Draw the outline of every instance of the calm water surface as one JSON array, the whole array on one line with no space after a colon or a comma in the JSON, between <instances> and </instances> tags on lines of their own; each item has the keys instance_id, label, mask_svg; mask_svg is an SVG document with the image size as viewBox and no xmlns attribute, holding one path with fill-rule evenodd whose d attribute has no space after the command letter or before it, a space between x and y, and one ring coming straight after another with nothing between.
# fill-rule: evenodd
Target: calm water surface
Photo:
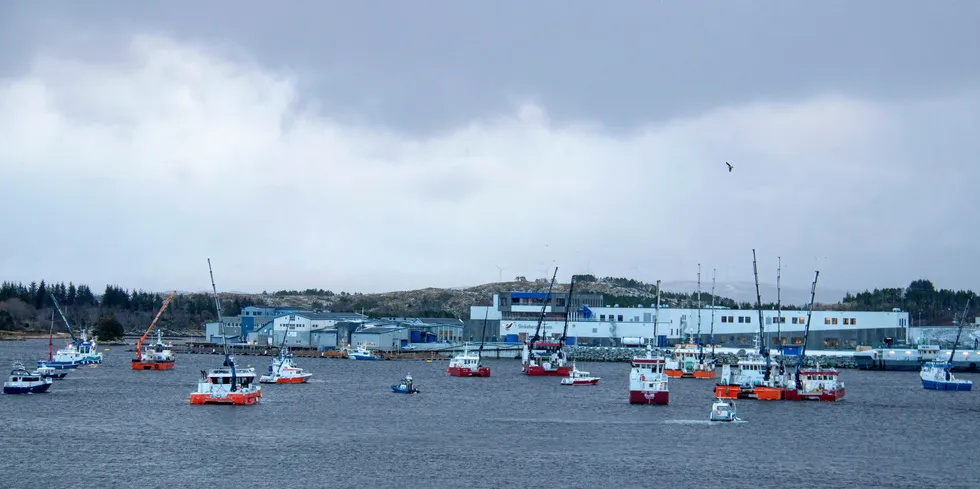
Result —
<instances>
[{"instance_id":1,"label":"calm water surface","mask_svg":"<svg viewBox=\"0 0 980 489\"><path fill-rule=\"evenodd\" d=\"M954 393L923 391L915 373L844 371L848 394L840 404L739 401L739 414L747 423L712 425L706 422L713 394L713 381L672 380L670 406L632 406L628 404L628 363L583 363L578 366L603 378L597 386L561 387L557 378L529 378L520 374L517 360L489 360L492 378L453 379L445 374L446 362L395 361L369 362L333 359L297 359L298 365L315 373L309 384L263 386L263 400L255 406L190 406L188 400L202 369L220 365L219 355L179 355L174 371L131 372L129 347L113 346L98 367L81 367L40 396L0 395L0 473L4 474L0 487L20 488L119 487L162 488L339 487L582 488L684 487L765 488L931 487L979 488L980 391ZM47 340L0 342L0 365L6 374L15 359L31 365L47 355ZM391 393L390 386L410 372L423 392L412 396ZM241 357L236 362L265 370L269 357ZM980 375L961 374L978 384Z\"/></svg>"}]
</instances>

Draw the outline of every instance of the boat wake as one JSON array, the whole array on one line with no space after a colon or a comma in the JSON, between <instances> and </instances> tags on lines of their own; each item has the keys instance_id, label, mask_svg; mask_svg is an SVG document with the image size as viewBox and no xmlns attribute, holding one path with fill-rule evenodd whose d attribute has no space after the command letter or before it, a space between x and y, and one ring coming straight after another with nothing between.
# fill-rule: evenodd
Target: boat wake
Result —
<instances>
[{"instance_id":1,"label":"boat wake","mask_svg":"<svg viewBox=\"0 0 980 489\"><path fill-rule=\"evenodd\" d=\"M666 424L674 424L697 425L711 425L734 424L739 424L748 423L745 420L727 421L694 420L678 420L664 420L663 423Z\"/></svg>"},{"instance_id":2,"label":"boat wake","mask_svg":"<svg viewBox=\"0 0 980 489\"><path fill-rule=\"evenodd\" d=\"M656 424L656 421L638 421L616 420L583 420L552 418L537 419L527 418L494 418L489 421L512 423L529 423L533 424L542 423L569 424L583 424L628 425L651 424Z\"/></svg>"}]
</instances>

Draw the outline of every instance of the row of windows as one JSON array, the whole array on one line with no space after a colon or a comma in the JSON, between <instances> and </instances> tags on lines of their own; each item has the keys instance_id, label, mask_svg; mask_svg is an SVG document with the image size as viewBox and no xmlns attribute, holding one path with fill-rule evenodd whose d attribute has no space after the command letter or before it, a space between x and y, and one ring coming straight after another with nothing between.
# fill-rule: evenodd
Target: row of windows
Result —
<instances>
[{"instance_id":1,"label":"row of windows","mask_svg":"<svg viewBox=\"0 0 980 489\"><path fill-rule=\"evenodd\" d=\"M843 318L843 325L856 325L856 318ZM826 317L825 320L825 324L838 324L838 318L834 318Z\"/></svg>"},{"instance_id":2,"label":"row of windows","mask_svg":"<svg viewBox=\"0 0 980 489\"><path fill-rule=\"evenodd\" d=\"M751 316L738 316L738 323L743 323L747 324L752 322L751 320ZM735 323L734 316L721 316L721 323Z\"/></svg>"}]
</instances>

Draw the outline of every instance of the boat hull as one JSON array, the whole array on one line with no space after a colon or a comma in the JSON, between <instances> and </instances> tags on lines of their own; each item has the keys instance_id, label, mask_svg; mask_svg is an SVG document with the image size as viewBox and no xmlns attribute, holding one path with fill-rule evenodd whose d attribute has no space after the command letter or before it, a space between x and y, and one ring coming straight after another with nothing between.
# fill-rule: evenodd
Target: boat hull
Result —
<instances>
[{"instance_id":1,"label":"boat hull","mask_svg":"<svg viewBox=\"0 0 980 489\"><path fill-rule=\"evenodd\" d=\"M131 363L132 370L170 370L174 368L176 362L172 361L145 362L138 360L133 360Z\"/></svg>"},{"instance_id":2,"label":"boat hull","mask_svg":"<svg viewBox=\"0 0 980 489\"><path fill-rule=\"evenodd\" d=\"M350 358L356 360L364 360L371 361L380 360L380 358L373 356L355 355L351 355Z\"/></svg>"},{"instance_id":3,"label":"boat hull","mask_svg":"<svg viewBox=\"0 0 980 489\"><path fill-rule=\"evenodd\" d=\"M707 379L711 379L715 378L715 372L712 370L695 370L692 372L686 372L682 370L672 369L666 369L665 372L669 378L686 378Z\"/></svg>"},{"instance_id":4,"label":"boat hull","mask_svg":"<svg viewBox=\"0 0 980 489\"><path fill-rule=\"evenodd\" d=\"M715 397L722 399L740 399L742 391L739 385L720 385L716 385L715 392Z\"/></svg>"},{"instance_id":5,"label":"boat hull","mask_svg":"<svg viewBox=\"0 0 980 489\"><path fill-rule=\"evenodd\" d=\"M297 384L306 383L313 374L308 374L304 375L290 377L283 377L275 378L264 376L259 378L260 383L267 384Z\"/></svg>"},{"instance_id":6,"label":"boat hull","mask_svg":"<svg viewBox=\"0 0 980 489\"><path fill-rule=\"evenodd\" d=\"M595 385L601 379L597 378L593 378L591 379L574 379L570 380L564 379L561 381L561 385L579 386L580 385Z\"/></svg>"},{"instance_id":7,"label":"boat hull","mask_svg":"<svg viewBox=\"0 0 980 489\"><path fill-rule=\"evenodd\" d=\"M261 396L261 391L254 392L244 393L238 392L230 393L222 397L213 396L208 393L192 393L190 396L190 405L218 404L235 405L249 405L257 403Z\"/></svg>"},{"instance_id":8,"label":"boat hull","mask_svg":"<svg viewBox=\"0 0 980 489\"><path fill-rule=\"evenodd\" d=\"M667 405L669 402L669 392L667 391L646 392L637 390L631 390L629 400L631 404L648 404Z\"/></svg>"},{"instance_id":9,"label":"boat hull","mask_svg":"<svg viewBox=\"0 0 980 489\"><path fill-rule=\"evenodd\" d=\"M45 393L50 389L51 383L47 382L26 386L10 386L4 385L3 390L4 394L22 394Z\"/></svg>"},{"instance_id":10,"label":"boat hull","mask_svg":"<svg viewBox=\"0 0 980 489\"><path fill-rule=\"evenodd\" d=\"M571 372L571 366L559 366L554 369L546 369L540 365L530 366L524 365L523 372L529 376L553 376L568 377Z\"/></svg>"},{"instance_id":11,"label":"boat hull","mask_svg":"<svg viewBox=\"0 0 980 489\"><path fill-rule=\"evenodd\" d=\"M46 366L58 370L65 370L76 369L81 363L69 362L43 361L39 360L37 364L39 368Z\"/></svg>"},{"instance_id":12,"label":"boat hull","mask_svg":"<svg viewBox=\"0 0 980 489\"><path fill-rule=\"evenodd\" d=\"M780 400L784 399L784 389L780 387L760 386L755 386L753 390L754 397L759 400Z\"/></svg>"},{"instance_id":13,"label":"boat hull","mask_svg":"<svg viewBox=\"0 0 980 489\"><path fill-rule=\"evenodd\" d=\"M922 379L923 388L929 390L956 391L972 391L972 382L952 382L938 381Z\"/></svg>"},{"instance_id":14,"label":"boat hull","mask_svg":"<svg viewBox=\"0 0 980 489\"><path fill-rule=\"evenodd\" d=\"M393 392L397 393L408 394L412 394L420 392L416 389L409 390L393 384L392 388Z\"/></svg>"},{"instance_id":15,"label":"boat hull","mask_svg":"<svg viewBox=\"0 0 980 489\"><path fill-rule=\"evenodd\" d=\"M446 371L450 376L457 377L491 377L490 367L483 366L474 370L466 367L451 367Z\"/></svg>"},{"instance_id":16,"label":"boat hull","mask_svg":"<svg viewBox=\"0 0 980 489\"><path fill-rule=\"evenodd\" d=\"M805 392L794 389L788 389L784 391L784 400L793 401L815 401L834 402L842 400L845 397L846 391L843 387L831 390L826 390L815 392Z\"/></svg>"}]
</instances>

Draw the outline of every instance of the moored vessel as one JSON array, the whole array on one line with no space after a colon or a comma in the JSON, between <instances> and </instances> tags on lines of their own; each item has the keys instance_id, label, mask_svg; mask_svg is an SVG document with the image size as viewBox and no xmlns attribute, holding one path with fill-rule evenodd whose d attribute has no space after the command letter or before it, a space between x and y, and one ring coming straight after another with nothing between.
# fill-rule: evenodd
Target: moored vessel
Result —
<instances>
[{"instance_id":1,"label":"moored vessel","mask_svg":"<svg viewBox=\"0 0 980 489\"><path fill-rule=\"evenodd\" d=\"M197 390L190 395L190 404L194 405L215 404L245 405L255 404L261 397L261 387L255 383L255 372L254 368L237 369L232 356L228 353L227 340L221 318L221 308L211 268L210 259L208 259L209 271L211 278L218 320L221 325L221 333L223 341L223 351L225 359L221 367L201 371L201 377L198 382Z\"/></svg>"},{"instance_id":2,"label":"moored vessel","mask_svg":"<svg viewBox=\"0 0 980 489\"><path fill-rule=\"evenodd\" d=\"M960 391L968 391L972 390L972 381L963 379L956 379L951 372L953 366L952 359L955 358L956 348L959 342L961 332L965 322L970 303L972 299L968 299L963 314L960 319L956 337L954 341L952 349L948 356L948 360L944 361L934 361L925 363L920 373L920 379L924 389L931 390Z\"/></svg>"},{"instance_id":3,"label":"moored vessel","mask_svg":"<svg viewBox=\"0 0 980 489\"><path fill-rule=\"evenodd\" d=\"M666 360L659 350L655 353L648 342L645 356L633 358L631 362L631 368L629 380L629 404L656 404L665 405L669 403L668 377L664 371Z\"/></svg>"},{"instance_id":4,"label":"moored vessel","mask_svg":"<svg viewBox=\"0 0 980 489\"><path fill-rule=\"evenodd\" d=\"M522 372L529 376L554 376L567 377L571 371L562 344L567 333L568 319L571 307L566 306L565 323L565 332L562 336L562 341L541 341L541 329L546 312L552 296L552 290L558 270L557 266L544 301L534 335L524 344L522 352ZM574 279L570 283L569 301L572 296L574 285Z\"/></svg>"},{"instance_id":5,"label":"moored vessel","mask_svg":"<svg viewBox=\"0 0 980 489\"><path fill-rule=\"evenodd\" d=\"M352 350L348 350L348 358L355 360L379 360L380 358L369 350L363 345L359 345L356 349Z\"/></svg>"},{"instance_id":6,"label":"moored vessel","mask_svg":"<svg viewBox=\"0 0 980 489\"><path fill-rule=\"evenodd\" d=\"M44 376L37 372L29 372L20 362L14 364L9 376L3 385L3 392L6 394L25 394L42 393L47 392L53 382L52 378Z\"/></svg>"},{"instance_id":7,"label":"moored vessel","mask_svg":"<svg viewBox=\"0 0 980 489\"><path fill-rule=\"evenodd\" d=\"M569 385L573 386L586 385L596 385L601 378L590 375L590 372L578 370L574 362L572 364L572 370L569 376L561 379L561 385Z\"/></svg>"},{"instance_id":8,"label":"moored vessel","mask_svg":"<svg viewBox=\"0 0 980 489\"><path fill-rule=\"evenodd\" d=\"M260 376L259 383L287 384L306 383L313 374L295 365L293 361L294 355L288 352L288 348L283 344L280 348L279 353L274 357L266 375Z\"/></svg>"},{"instance_id":9,"label":"moored vessel","mask_svg":"<svg viewBox=\"0 0 980 489\"><path fill-rule=\"evenodd\" d=\"M137 357L131 361L131 366L132 370L169 370L174 368L175 362L175 355L172 349L172 345L163 343L162 338L162 332L158 329L157 341L154 345L149 345L144 349L143 344L150 332L153 328L176 294L176 289L163 303L160 309L147 329L137 343L136 348Z\"/></svg>"},{"instance_id":10,"label":"moored vessel","mask_svg":"<svg viewBox=\"0 0 980 489\"><path fill-rule=\"evenodd\" d=\"M486 337L486 332L489 308L485 312L485 316L481 338L480 346L475 355L469 352L469 343L464 343L464 350L462 354L456 356L451 359L447 371L450 376L461 377L490 377L490 368L481 364L482 357L482 353Z\"/></svg>"},{"instance_id":11,"label":"moored vessel","mask_svg":"<svg viewBox=\"0 0 980 489\"><path fill-rule=\"evenodd\" d=\"M706 359L701 338L701 285L700 281L701 267L698 263L697 286L697 313L698 321L696 338L689 337L687 343L678 346L667 360L665 371L669 378L686 378L713 379L715 375L715 366L714 359Z\"/></svg>"},{"instance_id":12,"label":"moored vessel","mask_svg":"<svg viewBox=\"0 0 980 489\"><path fill-rule=\"evenodd\" d=\"M796 365L793 382L788 385L784 392L784 399L791 401L809 400L834 402L843 399L846 392L844 383L840 381L838 369L822 368L818 363L815 368L804 368L806 350L811 323L813 305L815 297L815 289L819 276L819 271L816 271L814 280L811 287L811 295L807 313L806 324L804 332L802 349Z\"/></svg>"}]
</instances>

